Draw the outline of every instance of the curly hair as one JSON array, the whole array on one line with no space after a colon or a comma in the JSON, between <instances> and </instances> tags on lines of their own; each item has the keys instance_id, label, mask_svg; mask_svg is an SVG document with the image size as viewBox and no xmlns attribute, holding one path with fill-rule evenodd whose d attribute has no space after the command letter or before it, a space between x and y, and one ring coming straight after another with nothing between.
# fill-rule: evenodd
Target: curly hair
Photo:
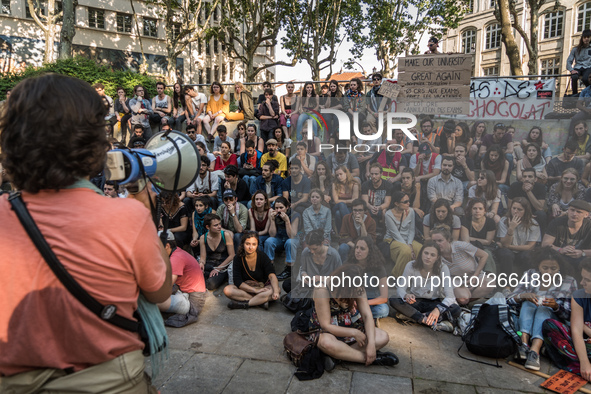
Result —
<instances>
[{"instance_id":1,"label":"curly hair","mask_svg":"<svg viewBox=\"0 0 591 394\"><path fill-rule=\"evenodd\" d=\"M36 193L43 189L59 190L71 185L81 178L94 176L100 173L103 168L107 151L110 147L105 134L106 123L104 118L107 113L100 96L88 83L76 78L55 74L46 74L38 77L26 79L19 83L12 91L10 99L5 103L5 109L0 115L0 148L3 153L2 164L16 187L21 190Z\"/></svg>"},{"instance_id":2,"label":"curly hair","mask_svg":"<svg viewBox=\"0 0 591 394\"><path fill-rule=\"evenodd\" d=\"M251 238L255 238L257 242L257 248L258 250L259 237L257 232L255 231L247 231L242 234L242 235L240 244L237 251L237 255L241 257L242 258L246 257L246 251L244 246L246 241Z\"/></svg>"},{"instance_id":3,"label":"curly hair","mask_svg":"<svg viewBox=\"0 0 591 394\"><path fill-rule=\"evenodd\" d=\"M367 268L374 267L385 267L385 261L382 255L371 236L363 236L358 238L355 242L355 246L361 241L365 242L368 248L368 255L366 259ZM352 247L349 252L347 259L343 264L355 264L359 262L355 257L355 247Z\"/></svg>"}]
</instances>

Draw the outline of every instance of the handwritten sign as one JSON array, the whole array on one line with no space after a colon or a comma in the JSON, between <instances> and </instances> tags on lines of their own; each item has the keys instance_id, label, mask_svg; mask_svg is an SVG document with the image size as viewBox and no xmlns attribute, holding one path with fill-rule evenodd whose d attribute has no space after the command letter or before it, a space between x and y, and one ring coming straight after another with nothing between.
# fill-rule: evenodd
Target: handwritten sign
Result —
<instances>
[{"instance_id":1,"label":"handwritten sign","mask_svg":"<svg viewBox=\"0 0 591 394\"><path fill-rule=\"evenodd\" d=\"M457 115L468 114L470 111L470 102L465 100L410 100L405 98L397 100L396 111L401 112L406 112L415 114L436 115Z\"/></svg>"},{"instance_id":2,"label":"handwritten sign","mask_svg":"<svg viewBox=\"0 0 591 394\"><path fill-rule=\"evenodd\" d=\"M510 79L479 79L472 81L470 88L470 112L468 117L479 119L529 119L536 120L543 119L545 115L553 111L555 92L555 79L526 81Z\"/></svg>"},{"instance_id":3,"label":"handwritten sign","mask_svg":"<svg viewBox=\"0 0 591 394\"><path fill-rule=\"evenodd\" d=\"M588 382L581 377L573 373L561 370L541 384L541 386L552 391L563 394L574 394L582 387Z\"/></svg>"},{"instance_id":4,"label":"handwritten sign","mask_svg":"<svg viewBox=\"0 0 591 394\"><path fill-rule=\"evenodd\" d=\"M471 70L438 70L434 69L429 71L411 71L399 73L398 80L407 86L422 85L470 85Z\"/></svg>"},{"instance_id":5,"label":"handwritten sign","mask_svg":"<svg viewBox=\"0 0 591 394\"><path fill-rule=\"evenodd\" d=\"M469 97L470 93L470 87L467 85L457 85L435 86L426 85L428 86L414 86L404 87L402 90L402 96L408 99L446 99L457 100Z\"/></svg>"},{"instance_id":6,"label":"handwritten sign","mask_svg":"<svg viewBox=\"0 0 591 394\"><path fill-rule=\"evenodd\" d=\"M458 71L462 70L471 72L473 55L461 54L441 55L423 55L409 56L399 59L399 72L420 71L426 71L441 70L445 69L449 70ZM468 85L469 81L466 82Z\"/></svg>"},{"instance_id":7,"label":"handwritten sign","mask_svg":"<svg viewBox=\"0 0 591 394\"><path fill-rule=\"evenodd\" d=\"M390 82L389 80L385 80L382 84L378 92L380 94L384 96L392 99L396 99L398 96L401 90L401 84L397 83Z\"/></svg>"}]
</instances>

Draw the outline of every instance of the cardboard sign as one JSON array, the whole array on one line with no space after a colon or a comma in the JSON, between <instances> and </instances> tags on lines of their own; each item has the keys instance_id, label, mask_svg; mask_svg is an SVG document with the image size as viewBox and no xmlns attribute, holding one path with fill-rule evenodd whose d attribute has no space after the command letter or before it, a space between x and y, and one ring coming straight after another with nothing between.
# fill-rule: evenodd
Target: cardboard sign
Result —
<instances>
[{"instance_id":1,"label":"cardboard sign","mask_svg":"<svg viewBox=\"0 0 591 394\"><path fill-rule=\"evenodd\" d=\"M378 92L380 94L384 96L392 99L396 99L398 96L401 90L401 85L398 83L394 83L387 80L385 80L382 84Z\"/></svg>"},{"instance_id":2,"label":"cardboard sign","mask_svg":"<svg viewBox=\"0 0 591 394\"><path fill-rule=\"evenodd\" d=\"M458 100L463 98L468 99L470 94L470 87L467 85L457 85L435 86L426 85L428 86L414 86L404 87L402 90L402 96L408 99L443 99Z\"/></svg>"},{"instance_id":3,"label":"cardboard sign","mask_svg":"<svg viewBox=\"0 0 591 394\"><path fill-rule=\"evenodd\" d=\"M425 71L442 70L457 71L461 70L470 71L472 70L473 55L465 54L453 54L449 55L445 54L441 54L437 55L424 55L408 56L403 58L399 58L399 72L418 71Z\"/></svg>"},{"instance_id":4,"label":"cardboard sign","mask_svg":"<svg viewBox=\"0 0 591 394\"><path fill-rule=\"evenodd\" d=\"M573 373L561 370L540 385L545 388L558 393L567 394L573 394L577 392L583 386L588 383L585 379Z\"/></svg>"},{"instance_id":5,"label":"cardboard sign","mask_svg":"<svg viewBox=\"0 0 591 394\"><path fill-rule=\"evenodd\" d=\"M398 80L403 83L406 87L418 85L428 85L432 86L435 85L439 86L444 85L469 85L471 78L471 70L439 69L433 69L421 71L411 70L399 73Z\"/></svg>"},{"instance_id":6,"label":"cardboard sign","mask_svg":"<svg viewBox=\"0 0 591 394\"><path fill-rule=\"evenodd\" d=\"M446 100L442 99L438 100L410 100L405 98L397 101L397 105L396 110L400 112L406 112L415 114L438 115L455 115L470 114L470 102L467 100Z\"/></svg>"}]
</instances>

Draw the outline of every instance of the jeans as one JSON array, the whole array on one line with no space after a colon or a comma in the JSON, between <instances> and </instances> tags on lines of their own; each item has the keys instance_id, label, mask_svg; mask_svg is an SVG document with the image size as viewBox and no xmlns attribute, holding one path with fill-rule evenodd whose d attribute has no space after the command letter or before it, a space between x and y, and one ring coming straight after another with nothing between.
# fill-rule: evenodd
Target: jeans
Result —
<instances>
[{"instance_id":1,"label":"jeans","mask_svg":"<svg viewBox=\"0 0 591 394\"><path fill-rule=\"evenodd\" d=\"M174 130L181 131L182 131L182 125L184 121L185 123L186 117L185 115L181 115L176 118L174 124Z\"/></svg>"},{"instance_id":2,"label":"jeans","mask_svg":"<svg viewBox=\"0 0 591 394\"><path fill-rule=\"evenodd\" d=\"M389 313L389 307L387 303L383 303L383 304L374 305L370 305L370 308L372 312L373 318L376 319L388 317Z\"/></svg>"},{"instance_id":3,"label":"jeans","mask_svg":"<svg viewBox=\"0 0 591 394\"><path fill-rule=\"evenodd\" d=\"M573 95L578 93L578 89L579 77L582 77L581 80L584 84L586 87L588 82L589 77L591 74L591 68L577 68L579 69L575 69L579 72L575 74L571 74L572 84L572 91Z\"/></svg>"},{"instance_id":4,"label":"jeans","mask_svg":"<svg viewBox=\"0 0 591 394\"><path fill-rule=\"evenodd\" d=\"M275 252L284 249L286 253L286 263L290 264L294 262L296 257L297 249L299 243L296 239L288 238L282 238L270 237L265 240L264 246L264 252L272 262L275 258Z\"/></svg>"},{"instance_id":5,"label":"jeans","mask_svg":"<svg viewBox=\"0 0 591 394\"><path fill-rule=\"evenodd\" d=\"M551 308L543 306L538 306L529 301L524 301L521 306L519 317L519 330L522 332L530 335L531 339L543 339L542 330L542 324L547 319L555 319L557 318Z\"/></svg>"},{"instance_id":6,"label":"jeans","mask_svg":"<svg viewBox=\"0 0 591 394\"><path fill-rule=\"evenodd\" d=\"M506 184L510 185L510 176L512 171L514 167L514 158L512 153L506 153L505 156L506 160L509 162L509 166L507 176Z\"/></svg>"},{"instance_id":7,"label":"jeans","mask_svg":"<svg viewBox=\"0 0 591 394\"><path fill-rule=\"evenodd\" d=\"M220 287L228 278L228 272L219 273L215 276L209 277L214 268L220 265L216 262L206 262L204 270L204 276L206 280L206 288L209 290L214 290Z\"/></svg>"},{"instance_id":8,"label":"jeans","mask_svg":"<svg viewBox=\"0 0 591 394\"><path fill-rule=\"evenodd\" d=\"M238 249L240 245L242 238L242 233L235 232L233 236L234 248L236 254L238 253Z\"/></svg>"},{"instance_id":9,"label":"jeans","mask_svg":"<svg viewBox=\"0 0 591 394\"><path fill-rule=\"evenodd\" d=\"M264 252L264 245L266 241L269 237L269 235L261 235L263 236L259 236L259 249Z\"/></svg>"},{"instance_id":10,"label":"jeans","mask_svg":"<svg viewBox=\"0 0 591 394\"><path fill-rule=\"evenodd\" d=\"M335 217L335 222L337 227L337 231L340 232L341 227L342 223L342 219L347 215L351 213L351 212L346 204L341 202L341 203L336 204L332 209L332 211Z\"/></svg>"},{"instance_id":11,"label":"jeans","mask_svg":"<svg viewBox=\"0 0 591 394\"><path fill-rule=\"evenodd\" d=\"M309 114L305 113L301 114L300 114L297 120L297 141L302 141L301 131L304 123L306 121L309 119L312 119L313 126L314 136L318 136L318 126L316 122Z\"/></svg>"},{"instance_id":12,"label":"jeans","mask_svg":"<svg viewBox=\"0 0 591 394\"><path fill-rule=\"evenodd\" d=\"M343 263L344 264L348 257L351 248L348 244L344 243L343 243L339 245L338 252L341 258L341 260Z\"/></svg>"},{"instance_id":13,"label":"jeans","mask_svg":"<svg viewBox=\"0 0 591 394\"><path fill-rule=\"evenodd\" d=\"M253 185L257 177L258 176L254 176L244 175L242 178L245 182L247 185L249 190L251 190L252 186Z\"/></svg>"}]
</instances>

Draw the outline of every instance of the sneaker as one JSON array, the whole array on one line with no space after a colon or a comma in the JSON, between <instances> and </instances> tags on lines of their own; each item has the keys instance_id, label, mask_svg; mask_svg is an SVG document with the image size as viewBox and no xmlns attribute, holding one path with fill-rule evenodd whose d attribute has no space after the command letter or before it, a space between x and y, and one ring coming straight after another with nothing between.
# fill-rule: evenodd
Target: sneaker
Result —
<instances>
[{"instance_id":1,"label":"sneaker","mask_svg":"<svg viewBox=\"0 0 591 394\"><path fill-rule=\"evenodd\" d=\"M399 363L399 359L398 358L394 353L390 352L382 352L378 351L376 355L376 360L371 364L373 365L386 366L394 366L398 364Z\"/></svg>"},{"instance_id":2,"label":"sneaker","mask_svg":"<svg viewBox=\"0 0 591 394\"><path fill-rule=\"evenodd\" d=\"M517 355L516 353L516 358L520 359L521 360L527 360L528 356L528 354L530 351L529 346L523 343L520 346L519 344Z\"/></svg>"},{"instance_id":3,"label":"sneaker","mask_svg":"<svg viewBox=\"0 0 591 394\"><path fill-rule=\"evenodd\" d=\"M249 307L248 301L235 301L233 300L229 302L227 306L231 309L248 309Z\"/></svg>"},{"instance_id":4,"label":"sneaker","mask_svg":"<svg viewBox=\"0 0 591 394\"><path fill-rule=\"evenodd\" d=\"M451 322L447 321L443 321L441 322L436 324L434 329L437 331L449 332L450 333L454 331L454 328Z\"/></svg>"},{"instance_id":5,"label":"sneaker","mask_svg":"<svg viewBox=\"0 0 591 394\"><path fill-rule=\"evenodd\" d=\"M278 273L277 278L279 281L283 281L291 277L291 266L286 266L284 270L279 274Z\"/></svg>"},{"instance_id":6,"label":"sneaker","mask_svg":"<svg viewBox=\"0 0 591 394\"><path fill-rule=\"evenodd\" d=\"M540 366L539 355L534 351L530 351L527 356L527 360L525 363L525 368L532 370L536 370L536 371L540 370Z\"/></svg>"},{"instance_id":7,"label":"sneaker","mask_svg":"<svg viewBox=\"0 0 591 394\"><path fill-rule=\"evenodd\" d=\"M455 336L460 336L462 335L462 331L459 326L455 326L453 330L453 333L451 333Z\"/></svg>"}]
</instances>

